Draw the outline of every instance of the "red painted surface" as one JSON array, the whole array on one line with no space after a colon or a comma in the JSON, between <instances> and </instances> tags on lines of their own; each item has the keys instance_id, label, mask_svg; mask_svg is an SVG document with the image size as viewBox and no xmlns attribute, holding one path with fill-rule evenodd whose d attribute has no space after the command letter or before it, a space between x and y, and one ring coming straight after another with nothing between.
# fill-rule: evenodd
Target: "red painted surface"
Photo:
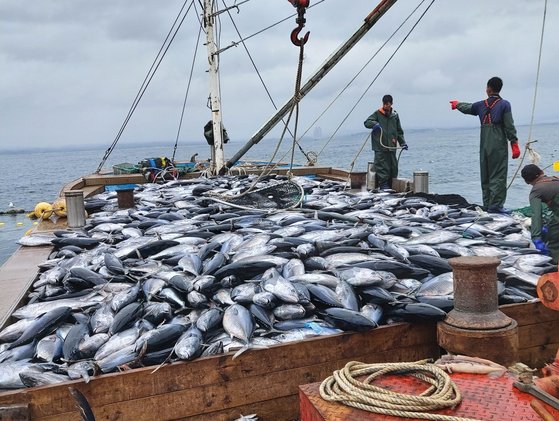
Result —
<instances>
[{"instance_id":1,"label":"red painted surface","mask_svg":"<svg viewBox=\"0 0 559 421\"><path fill-rule=\"evenodd\" d=\"M504 376L497 378L492 378L486 375L460 374L455 373L450 376L456 384L462 396L462 402L457 408L435 411L439 414L473 418L486 421L540 421L541 419L530 406L530 401L536 398L531 395L523 393L513 387L514 378ZM300 421L325 421L376 420L395 421L404 419L396 417L387 416L371 413L340 404L325 401L320 397L319 390L320 382L306 385L300 386ZM418 394L426 389L426 385L414 378L408 377L388 377L375 384L398 392L410 394ZM542 402L546 409L559 420L559 411Z\"/></svg>"}]
</instances>

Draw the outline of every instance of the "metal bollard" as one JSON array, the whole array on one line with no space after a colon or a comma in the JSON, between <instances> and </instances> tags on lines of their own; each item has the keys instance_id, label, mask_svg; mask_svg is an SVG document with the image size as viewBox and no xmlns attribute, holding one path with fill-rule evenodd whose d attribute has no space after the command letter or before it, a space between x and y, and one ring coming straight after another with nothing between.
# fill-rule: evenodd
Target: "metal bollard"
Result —
<instances>
[{"instance_id":1,"label":"metal bollard","mask_svg":"<svg viewBox=\"0 0 559 421\"><path fill-rule=\"evenodd\" d=\"M497 278L497 268L500 263L500 259L492 257L468 256L449 259L449 262L453 269L454 277L454 309L450 311L445 321L449 325L467 329L497 329L507 327L512 323L512 319L507 316L499 310L498 303Z\"/></svg>"},{"instance_id":2,"label":"metal bollard","mask_svg":"<svg viewBox=\"0 0 559 421\"><path fill-rule=\"evenodd\" d=\"M413 188L414 193L428 193L429 187L429 183L428 179L430 174L426 171L416 171L413 173L414 179L414 190Z\"/></svg>"},{"instance_id":3,"label":"metal bollard","mask_svg":"<svg viewBox=\"0 0 559 421\"><path fill-rule=\"evenodd\" d=\"M367 190L374 190L376 187L376 169L374 163L375 162L368 162L368 169L366 177L366 186Z\"/></svg>"},{"instance_id":4,"label":"metal bollard","mask_svg":"<svg viewBox=\"0 0 559 421\"><path fill-rule=\"evenodd\" d=\"M71 190L65 192L65 198L67 214L67 223L68 227L72 228L76 228L85 226L85 212L83 190Z\"/></svg>"},{"instance_id":5,"label":"metal bollard","mask_svg":"<svg viewBox=\"0 0 559 421\"><path fill-rule=\"evenodd\" d=\"M449 259L449 264L453 267L454 281L454 309L449 312L444 321L438 322L437 327L437 337L439 346L451 353L460 354L485 358L507 366L518 361L519 340L518 335L518 323L499 310L498 303L497 280L497 267L500 263L499 259L492 257L467 256Z\"/></svg>"}]
</instances>

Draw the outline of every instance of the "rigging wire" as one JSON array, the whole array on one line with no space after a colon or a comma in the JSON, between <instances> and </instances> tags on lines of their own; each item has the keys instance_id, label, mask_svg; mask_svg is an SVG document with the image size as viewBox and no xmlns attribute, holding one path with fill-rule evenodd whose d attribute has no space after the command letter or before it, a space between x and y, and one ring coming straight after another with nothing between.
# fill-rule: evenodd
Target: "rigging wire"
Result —
<instances>
[{"instance_id":1,"label":"rigging wire","mask_svg":"<svg viewBox=\"0 0 559 421\"><path fill-rule=\"evenodd\" d=\"M366 68L372 61L384 48L408 21L427 0L422 0L416 7L393 32L386 40L369 59L361 68L355 75L345 86L338 94L324 109L319 115L309 126L300 138L304 137L326 113L342 95L353 83L357 78Z\"/></svg>"},{"instance_id":2,"label":"rigging wire","mask_svg":"<svg viewBox=\"0 0 559 421\"><path fill-rule=\"evenodd\" d=\"M227 10L228 14L233 25L247 54L258 77L263 87L275 110L279 109L278 108L266 84L263 79L259 70L241 34L229 10ZM295 141L301 152L305 157L310 162L310 158L301 146L300 143L295 140ZM296 139L296 138L288 127L289 134ZM222 0L224 6L227 7L227 6L224 0ZM282 118L282 121L285 125L285 122ZM223 49L219 51L224 51Z\"/></svg>"},{"instance_id":3,"label":"rigging wire","mask_svg":"<svg viewBox=\"0 0 559 421\"><path fill-rule=\"evenodd\" d=\"M531 143L534 143L536 141L532 141L532 133L534 121L536 102L538 88L539 84L539 80L541 65L542 52L546 19L547 9L547 0L544 0L544 7L540 40L538 59L536 76L534 94L532 107L531 120L530 124L529 129L528 139L525 148L525 150L518 165L516 170L507 187L507 191L511 187L514 180L517 176L520 169L528 152L535 153L531 149Z\"/></svg>"},{"instance_id":4,"label":"rigging wire","mask_svg":"<svg viewBox=\"0 0 559 421\"><path fill-rule=\"evenodd\" d=\"M142 97L150 83L161 62L173 41L178 31L195 1L191 0L188 7L181 20L180 17L185 7L189 0L185 0L185 2L181 8L166 37L150 68L147 73L127 115L120 129L110 147L106 151L95 173L99 173L108 158L114 149ZM177 24L180 18L180 22Z\"/></svg>"},{"instance_id":5,"label":"rigging wire","mask_svg":"<svg viewBox=\"0 0 559 421\"><path fill-rule=\"evenodd\" d=\"M394 51L362 94L358 99L354 105L343 119L325 144L321 150L318 155L322 153L326 147L334 137L352 113L381 74L414 30L434 3L436 0L432 0L425 10L422 13L418 19L411 28Z\"/></svg>"},{"instance_id":6,"label":"rigging wire","mask_svg":"<svg viewBox=\"0 0 559 421\"><path fill-rule=\"evenodd\" d=\"M245 38L242 38L238 41L233 41L229 46L225 47L217 52L218 54L228 49L233 47L237 47L239 43L243 43L247 40L268 30L286 21L291 19L297 15L297 13L294 13L285 18L280 20L273 24L260 30ZM306 8L310 9L317 6L327 0L321 0Z\"/></svg>"},{"instance_id":7,"label":"rigging wire","mask_svg":"<svg viewBox=\"0 0 559 421\"><path fill-rule=\"evenodd\" d=\"M189 75L183 103L182 110L178 127L175 143L171 160L174 162L178 144L181 130L188 97L190 89L198 49L200 39L202 31L202 26L200 25L197 38L195 49Z\"/></svg>"},{"instance_id":8,"label":"rigging wire","mask_svg":"<svg viewBox=\"0 0 559 421\"><path fill-rule=\"evenodd\" d=\"M362 67L357 73L346 85L341 91L317 118L310 125L300 138L302 138L323 116L326 112L352 84L355 80L396 34L427 0L422 0L418 5L404 20L389 37L379 48L373 55ZM320 156L333 138L364 96L380 75L384 69L424 16L434 2L436 0L432 0L429 5L419 18L381 69L354 106L337 128L336 130L317 154L316 159ZM291 150L288 150L279 160L283 160ZM349 165L354 165L355 159L354 162Z\"/></svg>"}]
</instances>

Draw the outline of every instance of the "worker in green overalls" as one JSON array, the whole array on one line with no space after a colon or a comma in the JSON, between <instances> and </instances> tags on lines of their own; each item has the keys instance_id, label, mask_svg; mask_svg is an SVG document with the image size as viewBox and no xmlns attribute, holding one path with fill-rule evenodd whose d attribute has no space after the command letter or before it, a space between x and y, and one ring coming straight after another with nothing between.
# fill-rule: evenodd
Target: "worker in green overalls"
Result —
<instances>
[{"instance_id":1,"label":"worker in green overalls","mask_svg":"<svg viewBox=\"0 0 559 421\"><path fill-rule=\"evenodd\" d=\"M532 240L536 248L543 254L550 254L555 264L559 263L559 178L545 176L544 172L537 166L533 164L529 164L522 169L521 174L526 183L533 185L529 197L530 205L532 213L531 228L531 234ZM542 203L546 203L553 214L546 228L543 223L542 212Z\"/></svg>"},{"instance_id":2,"label":"worker in green overalls","mask_svg":"<svg viewBox=\"0 0 559 421\"><path fill-rule=\"evenodd\" d=\"M377 179L377 184L380 189L389 189L392 185L392 179L398 177L398 160L396 156L396 151L399 145L401 149L408 150L408 146L404 139L404 133L401 126L398 113L392 107L393 103L393 99L391 95L384 95L382 99L382 107L377 110L367 118L364 124L366 128L372 129L371 140L374 153L374 162Z\"/></svg>"},{"instance_id":3,"label":"worker in green overalls","mask_svg":"<svg viewBox=\"0 0 559 421\"><path fill-rule=\"evenodd\" d=\"M488 99L472 103L468 103L450 100L452 110L457 109L463 113L478 116L481 123L480 146L480 170L483 204L487 212L504 213L508 212L504 209L507 189L506 187L508 162L507 139L510 143L513 159L519 158L520 152L516 131L511 111L511 106L509 102L501 98L499 94L504 84L499 77L492 77L487 83L486 91Z\"/></svg>"}]
</instances>

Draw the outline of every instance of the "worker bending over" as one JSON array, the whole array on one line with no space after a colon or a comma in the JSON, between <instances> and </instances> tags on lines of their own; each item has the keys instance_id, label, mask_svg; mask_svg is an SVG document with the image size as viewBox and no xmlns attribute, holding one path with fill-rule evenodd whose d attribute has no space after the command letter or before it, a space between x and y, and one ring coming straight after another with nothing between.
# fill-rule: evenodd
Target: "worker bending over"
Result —
<instances>
[{"instance_id":1,"label":"worker bending over","mask_svg":"<svg viewBox=\"0 0 559 421\"><path fill-rule=\"evenodd\" d=\"M537 165L529 164L522 169L521 174L526 183L533 185L529 197L530 205L532 213L531 232L532 241L537 249L544 254L551 254L553 259L553 263L557 264L559 260L559 177L547 177ZM552 218L547 227L547 234L543 229L542 206L542 202L547 204L552 212Z\"/></svg>"}]
</instances>

